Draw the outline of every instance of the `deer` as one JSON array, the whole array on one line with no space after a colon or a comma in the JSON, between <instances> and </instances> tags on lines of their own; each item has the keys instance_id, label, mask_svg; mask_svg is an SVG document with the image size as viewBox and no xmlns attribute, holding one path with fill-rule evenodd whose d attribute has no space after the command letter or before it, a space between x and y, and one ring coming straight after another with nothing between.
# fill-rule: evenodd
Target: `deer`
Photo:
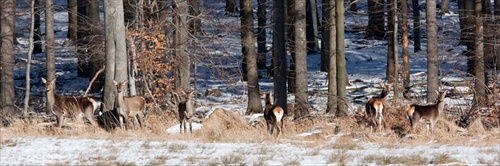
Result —
<instances>
[{"instance_id":1,"label":"deer","mask_svg":"<svg viewBox=\"0 0 500 166\"><path fill-rule=\"evenodd\" d=\"M264 112L264 116L267 126L267 130L272 136L275 128L277 128L277 136L281 133L282 135L283 123L284 111L282 107L277 105L273 104L272 97L272 90L268 93L263 94L265 103ZM280 125L277 124L279 121Z\"/></svg>"},{"instance_id":2,"label":"deer","mask_svg":"<svg viewBox=\"0 0 500 166\"><path fill-rule=\"evenodd\" d=\"M385 99L388 95L390 92L391 85L389 84L382 84L382 83L380 84L383 89L380 95L378 96L372 97L365 105L365 109L366 113L371 121L370 132L374 131L373 130L373 127L376 127L380 132L385 123L385 118L384 120L383 114Z\"/></svg>"},{"instance_id":3,"label":"deer","mask_svg":"<svg viewBox=\"0 0 500 166\"><path fill-rule=\"evenodd\" d=\"M193 101L193 97L191 96L197 91L192 91L189 93L187 93L183 91L180 91L181 95L177 94L177 93L172 91L171 93L174 98L174 104L169 104L169 105L178 107L177 108L178 114L178 119L180 123L180 133L182 133L182 129L184 128L184 133L188 132L187 131L186 126L189 121L189 125L190 133L192 133L192 124L195 108ZM182 97L183 99L179 98Z\"/></svg>"},{"instance_id":4,"label":"deer","mask_svg":"<svg viewBox=\"0 0 500 166\"><path fill-rule=\"evenodd\" d=\"M418 122L422 119L423 119L430 122L431 129L431 133L434 133L434 127L436 122L437 122L440 112L442 112L444 108L444 100L446 96L448 90L443 91L445 92L434 91L438 94L437 104L425 105L414 105L416 104L410 105L410 106L407 110L407 118L410 120L411 130L414 131ZM429 130L429 126L427 126L427 131Z\"/></svg>"},{"instance_id":5,"label":"deer","mask_svg":"<svg viewBox=\"0 0 500 166\"><path fill-rule=\"evenodd\" d=\"M44 78L40 78L45 85L47 94L47 106L50 112L56 116L56 121L58 128L63 126L64 115L69 116L75 117L83 114L82 118L84 117L95 127L99 126L94 118L94 113L97 108L97 102L93 99L89 97L56 95L55 91L55 87L56 79L51 80L53 81L48 81Z\"/></svg>"},{"instance_id":6,"label":"deer","mask_svg":"<svg viewBox=\"0 0 500 166\"><path fill-rule=\"evenodd\" d=\"M118 104L117 105L117 110L120 115L119 118L120 124L120 128L124 129L123 128L123 126L124 120L128 125L127 120L128 122L128 117L132 117L134 121L138 121L139 125L142 130L144 123L143 119L145 114L144 113L146 109L145 103L146 105L146 103L145 99L141 96L124 96L125 85L127 84L128 80L127 80L123 82L116 82L114 79L113 81L117 89L117 94L116 99ZM125 129L128 130L127 126L125 126ZM136 127L135 124L134 127Z\"/></svg>"}]
</instances>

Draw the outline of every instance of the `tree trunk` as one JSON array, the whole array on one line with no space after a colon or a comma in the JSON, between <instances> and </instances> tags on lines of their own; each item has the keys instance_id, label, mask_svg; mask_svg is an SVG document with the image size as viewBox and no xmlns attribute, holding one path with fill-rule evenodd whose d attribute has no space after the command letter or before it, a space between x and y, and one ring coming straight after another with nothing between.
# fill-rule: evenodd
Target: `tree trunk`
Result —
<instances>
[{"instance_id":1,"label":"tree trunk","mask_svg":"<svg viewBox=\"0 0 500 166\"><path fill-rule=\"evenodd\" d=\"M302 1L296 1L294 8L296 12L293 12L295 16L294 32L295 40L295 63L296 67L295 90L295 101L296 105L295 107L297 111L294 118L298 118L308 114L310 107L307 98L308 83L307 72L307 53L306 20L306 2Z\"/></svg>"},{"instance_id":2,"label":"tree trunk","mask_svg":"<svg viewBox=\"0 0 500 166\"><path fill-rule=\"evenodd\" d=\"M295 19L296 19L294 13L295 8L294 8L296 1L292 0L287 0L286 15L287 26L286 31L286 46L290 55L290 59L288 71L288 93L291 94L295 93L296 74L295 67L295 39L294 35L295 35L294 31L295 25L294 27Z\"/></svg>"},{"instance_id":3,"label":"tree trunk","mask_svg":"<svg viewBox=\"0 0 500 166\"><path fill-rule=\"evenodd\" d=\"M228 0L224 1L226 2L225 10L227 16L228 13L234 14L239 12L239 10L237 6L236 0Z\"/></svg>"},{"instance_id":4,"label":"tree trunk","mask_svg":"<svg viewBox=\"0 0 500 166\"><path fill-rule=\"evenodd\" d=\"M87 26L89 31L87 35L84 40L87 48L86 55L89 59L86 65L89 69L87 72L89 73L89 80L91 80L100 69L104 66L105 58L104 52L104 48L102 44L104 42L102 36L103 38L102 26L99 14L99 0L89 0L87 6L87 14L88 22ZM104 85L105 80L103 74L97 78L97 80L93 83L90 93L97 93L101 90Z\"/></svg>"},{"instance_id":5,"label":"tree trunk","mask_svg":"<svg viewBox=\"0 0 500 166\"><path fill-rule=\"evenodd\" d=\"M1 52L0 75L0 110L3 112L0 112L1 116L8 115L12 115L15 110L15 97L14 72L15 63L14 60L14 50L15 28L15 20L16 0L4 0L0 8L0 36L1 42L0 48Z\"/></svg>"},{"instance_id":6,"label":"tree trunk","mask_svg":"<svg viewBox=\"0 0 500 166\"><path fill-rule=\"evenodd\" d=\"M475 40L474 45L475 59L474 69L475 68L474 72L475 76L475 84L474 88L475 92L474 94L475 102L479 106L485 105L486 100L486 90L487 88L485 84L486 80L485 77L484 58L483 60L484 55L483 32L482 6L481 1L483 0L475 0Z\"/></svg>"},{"instance_id":7,"label":"tree trunk","mask_svg":"<svg viewBox=\"0 0 500 166\"><path fill-rule=\"evenodd\" d=\"M466 22L465 17L466 17L465 12L465 0L457 0L458 9L460 26L460 40L459 44L465 44L466 41L465 36L465 26Z\"/></svg>"},{"instance_id":8,"label":"tree trunk","mask_svg":"<svg viewBox=\"0 0 500 166\"><path fill-rule=\"evenodd\" d=\"M408 47L409 47L408 30L408 0L402 0L401 6L402 20L402 47L403 67L402 78L403 76L403 85L404 89L403 96L408 99L409 99L410 84L410 63L409 59L410 57Z\"/></svg>"},{"instance_id":9,"label":"tree trunk","mask_svg":"<svg viewBox=\"0 0 500 166\"><path fill-rule=\"evenodd\" d=\"M474 67L475 63L474 52L474 28L475 24L474 17L474 10L475 6L473 0L466 0L465 3L465 8L464 12L465 16L465 25L464 29L465 33L464 35L465 41L467 48L466 54L467 60L467 73L474 75Z\"/></svg>"},{"instance_id":10,"label":"tree trunk","mask_svg":"<svg viewBox=\"0 0 500 166\"><path fill-rule=\"evenodd\" d=\"M24 117L28 117L29 104L30 94L31 89L30 91L31 83L30 85L31 78L30 80L31 63L31 59L33 51L33 42L34 32L35 12L36 1L32 1L30 7L31 11L30 16L30 24L28 49L27 58L26 69L25 76L26 74L25 80L26 84L25 89L26 89L24 99L24 104L23 115Z\"/></svg>"},{"instance_id":11,"label":"tree trunk","mask_svg":"<svg viewBox=\"0 0 500 166\"><path fill-rule=\"evenodd\" d=\"M248 84L248 102L247 113L253 112L254 113L262 113L262 107L260 98L259 85L259 80L257 72L257 61L255 43L254 31L253 20L254 22L253 13L253 7L252 0L242 0L240 3L241 12L240 16L241 22L241 28L242 56L246 57L247 69L246 71L242 71L247 73L248 79L247 86Z\"/></svg>"},{"instance_id":12,"label":"tree trunk","mask_svg":"<svg viewBox=\"0 0 500 166\"><path fill-rule=\"evenodd\" d=\"M350 0L350 11L353 12L357 12L357 4L355 3L359 0Z\"/></svg>"},{"instance_id":13,"label":"tree trunk","mask_svg":"<svg viewBox=\"0 0 500 166\"><path fill-rule=\"evenodd\" d=\"M267 16L266 9L266 1L268 0L258 0L257 18L258 18L257 39L257 53L257 65L258 69L265 69L266 67L266 55L267 51L266 44L266 20L267 22L266 14Z\"/></svg>"},{"instance_id":14,"label":"tree trunk","mask_svg":"<svg viewBox=\"0 0 500 166\"><path fill-rule=\"evenodd\" d=\"M188 0L189 12L189 14L192 18L189 19L189 31L192 36L196 36L200 33L202 32L201 27L201 18L199 17L201 13L200 10L200 0Z\"/></svg>"},{"instance_id":15,"label":"tree trunk","mask_svg":"<svg viewBox=\"0 0 500 166\"><path fill-rule=\"evenodd\" d=\"M426 21L427 27L426 25L427 31L427 61L428 69L427 67L428 72L427 81L427 103L433 103L436 99L438 94L434 92L439 89L439 79L438 74L439 70L438 57L437 29L436 20L436 4L434 0L426 0Z\"/></svg>"},{"instance_id":16,"label":"tree trunk","mask_svg":"<svg viewBox=\"0 0 500 166\"><path fill-rule=\"evenodd\" d=\"M106 44L106 67L106 71L104 97L104 110L110 110L114 108L115 100L115 94L116 88L113 81L124 82L127 78L127 55L126 50L125 31L124 20L123 1L105 0L104 3L105 24ZM134 81L133 79L128 81Z\"/></svg>"},{"instance_id":17,"label":"tree trunk","mask_svg":"<svg viewBox=\"0 0 500 166\"><path fill-rule=\"evenodd\" d=\"M283 0L273 0L273 24L274 22L273 29L273 58L274 68L272 69L274 74L273 82L274 84L274 94L275 104L281 106L285 110L285 114L288 114L287 106L286 79L286 59L285 44L284 46L285 40L285 20L282 18L285 18L285 10L284 12L285 5Z\"/></svg>"},{"instance_id":18,"label":"tree trunk","mask_svg":"<svg viewBox=\"0 0 500 166\"><path fill-rule=\"evenodd\" d=\"M335 1L329 0L322 0L323 4L323 15L325 22L323 22L323 39L322 44L324 41L326 48L322 50L324 50L326 59L327 65L326 63L328 73L327 77L328 81L328 96L327 107L326 112L330 114L336 113L337 107L337 80L336 57L336 40L335 11L334 7L335 5Z\"/></svg>"},{"instance_id":19,"label":"tree trunk","mask_svg":"<svg viewBox=\"0 0 500 166\"><path fill-rule=\"evenodd\" d=\"M420 25L421 27L420 20L420 11L419 0L412 0L413 18L414 21L413 24L414 29L413 27L414 47L414 51L415 53L421 50L421 38Z\"/></svg>"},{"instance_id":20,"label":"tree trunk","mask_svg":"<svg viewBox=\"0 0 500 166\"><path fill-rule=\"evenodd\" d=\"M174 34L174 49L175 47L174 55L177 60L177 65L176 74L177 78L175 80L175 85L177 89L184 90L186 92L191 91L190 82L190 58L188 52L187 53L188 40L187 36L188 32L187 19L188 9L187 0L174 0L174 23L176 28Z\"/></svg>"},{"instance_id":21,"label":"tree trunk","mask_svg":"<svg viewBox=\"0 0 500 166\"><path fill-rule=\"evenodd\" d=\"M367 38L372 39L380 40L384 39L386 31L384 27L384 0L368 0L368 13L369 17L367 31Z\"/></svg>"},{"instance_id":22,"label":"tree trunk","mask_svg":"<svg viewBox=\"0 0 500 166\"><path fill-rule=\"evenodd\" d=\"M68 29L67 38L73 41L75 41L77 40L78 22L78 0L67 0L68 12Z\"/></svg>"},{"instance_id":23,"label":"tree trunk","mask_svg":"<svg viewBox=\"0 0 500 166\"><path fill-rule=\"evenodd\" d=\"M494 23L496 26L498 28L500 24L500 0L494 0L494 15L495 15L494 19ZM493 53L494 52L496 52L494 63L495 63L496 71L500 70L500 54L497 52L500 52L500 45L498 44L497 43L494 47ZM495 35L495 39L493 40L500 41L500 35Z\"/></svg>"},{"instance_id":24,"label":"tree trunk","mask_svg":"<svg viewBox=\"0 0 500 166\"><path fill-rule=\"evenodd\" d=\"M347 106L346 89L346 85L348 81L347 79L346 62L344 50L345 46L344 42L345 38L344 31L344 5L336 5L335 12L336 10L336 56L337 78L337 87L338 105L336 115L338 117L342 117L347 116L347 111L348 107ZM343 0L335 0L337 4L343 4Z\"/></svg>"},{"instance_id":25,"label":"tree trunk","mask_svg":"<svg viewBox=\"0 0 500 166\"><path fill-rule=\"evenodd\" d=\"M42 7L40 1L41 0L34 0L35 5L34 18L34 30L33 43L34 41L33 49L33 53L36 54L41 53L43 52L42 48L41 35L40 29L41 21L40 15Z\"/></svg>"},{"instance_id":26,"label":"tree trunk","mask_svg":"<svg viewBox=\"0 0 500 166\"><path fill-rule=\"evenodd\" d=\"M449 1L450 0L441 0L441 9L440 14L450 13L448 9Z\"/></svg>"},{"instance_id":27,"label":"tree trunk","mask_svg":"<svg viewBox=\"0 0 500 166\"><path fill-rule=\"evenodd\" d=\"M388 8L387 20L388 22L388 36L387 40L388 40L387 60L386 77L386 81L388 81L388 83L392 83L396 81L396 75L395 71L397 66L395 66L396 61L395 56L395 51L394 51L397 44L397 43L394 42L394 37L395 25L396 23L394 19L396 14L393 7L396 1L397 0L387 0Z\"/></svg>"},{"instance_id":28,"label":"tree trunk","mask_svg":"<svg viewBox=\"0 0 500 166\"><path fill-rule=\"evenodd\" d=\"M317 53L318 49L319 49L318 38L318 22L317 17L318 19L317 12L317 7L316 0L306 0L306 5L304 6L304 10L306 10L306 27L307 47L307 51L313 53Z\"/></svg>"},{"instance_id":29,"label":"tree trunk","mask_svg":"<svg viewBox=\"0 0 500 166\"><path fill-rule=\"evenodd\" d=\"M45 0L45 37L46 43L45 41L46 58L47 76L47 80L51 81L55 79L55 47L54 40L55 42L54 29L54 9L53 0Z\"/></svg>"}]
</instances>

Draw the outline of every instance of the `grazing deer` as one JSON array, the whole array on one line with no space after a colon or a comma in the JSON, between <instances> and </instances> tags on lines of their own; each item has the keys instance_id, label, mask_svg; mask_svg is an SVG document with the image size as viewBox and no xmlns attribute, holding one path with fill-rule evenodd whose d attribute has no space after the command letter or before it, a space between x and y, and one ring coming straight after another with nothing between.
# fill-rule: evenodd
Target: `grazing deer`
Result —
<instances>
[{"instance_id":1,"label":"grazing deer","mask_svg":"<svg viewBox=\"0 0 500 166\"><path fill-rule=\"evenodd\" d=\"M263 94L265 103L264 116L265 119L267 124L267 128L268 132L272 135L275 127L276 127L278 131L277 135L281 134L282 133L284 112L283 108L279 106L272 103L272 91L268 92L270 93ZM280 122L280 126L276 123Z\"/></svg>"},{"instance_id":2,"label":"grazing deer","mask_svg":"<svg viewBox=\"0 0 500 166\"><path fill-rule=\"evenodd\" d=\"M381 84L383 83L379 84L383 87L383 89L380 95L381 96L373 97L365 104L365 110L371 121L372 126L370 128L370 132L374 131L373 130L373 126L374 126L379 130L377 131L381 131L383 126L384 126L385 120L383 116L383 111L384 107L385 99L388 95L390 92L391 85L389 84Z\"/></svg>"},{"instance_id":3,"label":"grazing deer","mask_svg":"<svg viewBox=\"0 0 500 166\"><path fill-rule=\"evenodd\" d=\"M145 99L141 96L124 96L125 85L127 84L128 80L125 81L121 83L117 82L113 80L114 83L117 89L117 97L116 99L118 103L117 108L119 115L120 126L123 130L123 122L127 123L128 125L127 121L128 117L133 117L133 119L138 121L140 128L142 128L144 124L143 123L144 112L146 108L145 105ZM124 127L127 129L127 126Z\"/></svg>"},{"instance_id":4,"label":"grazing deer","mask_svg":"<svg viewBox=\"0 0 500 166\"><path fill-rule=\"evenodd\" d=\"M79 115L83 114L86 119L95 127L98 125L94 118L94 113L97 108L97 102L93 99L89 97L71 96L57 95L55 92L55 87L56 79L48 82L45 78L41 78L42 82L45 84L47 93L47 106L52 113L57 117L57 126L62 128L63 123L63 119L65 115L75 117Z\"/></svg>"},{"instance_id":5,"label":"grazing deer","mask_svg":"<svg viewBox=\"0 0 500 166\"><path fill-rule=\"evenodd\" d=\"M414 131L417 124L420 120L421 119L423 119L430 122L431 129L431 133L433 133L435 124L438 119L440 112L442 112L444 107L444 101L446 94L448 90L443 91L445 92L440 92L436 91L438 94L437 104L426 105L422 106L423 105L412 105L408 108L407 113L407 117L409 118L412 129L412 131ZM428 132L429 128L427 125L427 130Z\"/></svg>"},{"instance_id":6,"label":"grazing deer","mask_svg":"<svg viewBox=\"0 0 500 166\"><path fill-rule=\"evenodd\" d=\"M189 93L185 93L184 91L181 91L181 97L184 99L181 99L179 95L175 92L171 92L171 93L174 98L175 104L172 104L178 107L177 108L180 125L180 133L182 133L182 129L184 126L184 132L186 133L187 131L186 126L188 121L189 123L189 127L191 134L192 132L192 118L194 115L195 107L193 102L193 98L192 95L197 91L193 91Z\"/></svg>"}]
</instances>

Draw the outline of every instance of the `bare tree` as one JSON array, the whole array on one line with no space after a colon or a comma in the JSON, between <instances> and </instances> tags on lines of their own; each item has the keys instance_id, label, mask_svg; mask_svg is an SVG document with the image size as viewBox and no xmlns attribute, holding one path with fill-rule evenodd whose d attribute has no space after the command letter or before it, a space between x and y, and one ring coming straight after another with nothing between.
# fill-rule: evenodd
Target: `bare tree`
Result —
<instances>
[{"instance_id":1,"label":"bare tree","mask_svg":"<svg viewBox=\"0 0 500 166\"><path fill-rule=\"evenodd\" d=\"M427 63L428 67L427 68L428 72L427 81L427 103L433 103L437 98L437 93L432 93L439 89L439 79L438 75L439 71L438 54L437 32L436 17L436 2L433 0L426 0L426 21L427 27L426 25L427 31Z\"/></svg>"},{"instance_id":2,"label":"bare tree","mask_svg":"<svg viewBox=\"0 0 500 166\"><path fill-rule=\"evenodd\" d=\"M286 61L285 44L284 46L285 40L285 20L283 19L285 16L285 4L283 0L273 0L273 23L274 21L273 30L273 59L274 67L271 72L274 73L273 81L274 85L274 98L276 99L275 104L283 108L286 114L288 114L287 109L287 98L286 87L287 89L286 82Z\"/></svg>"},{"instance_id":3,"label":"bare tree","mask_svg":"<svg viewBox=\"0 0 500 166\"><path fill-rule=\"evenodd\" d=\"M33 53L38 54L36 53L41 53L43 52L42 47L41 36L41 32L40 28L41 20L40 15L42 7L40 2L42 1L40 0L34 0L33 2L35 6L34 9L34 30L33 43L34 41Z\"/></svg>"},{"instance_id":4,"label":"bare tree","mask_svg":"<svg viewBox=\"0 0 500 166\"><path fill-rule=\"evenodd\" d=\"M267 13L266 12L266 4L267 0L258 0L257 16L258 20L257 35L257 55L258 53L257 59L257 63L258 69L265 69L266 67L266 55L267 51L266 44L266 23L267 19L266 17Z\"/></svg>"},{"instance_id":5,"label":"bare tree","mask_svg":"<svg viewBox=\"0 0 500 166\"><path fill-rule=\"evenodd\" d=\"M318 24L317 7L316 0L306 0L305 11L306 9L306 24L307 50L309 52L315 53L317 52L319 48L318 39Z\"/></svg>"},{"instance_id":6,"label":"bare tree","mask_svg":"<svg viewBox=\"0 0 500 166\"><path fill-rule=\"evenodd\" d=\"M410 63L409 59L410 57L408 47L409 47L408 30L408 0L402 0L401 3L402 26L402 47L403 67L402 75L403 79L403 84L404 90L403 94L406 98L407 97L410 89Z\"/></svg>"},{"instance_id":7,"label":"bare tree","mask_svg":"<svg viewBox=\"0 0 500 166\"><path fill-rule=\"evenodd\" d=\"M78 0L67 0L68 14L68 29L67 38L74 41L77 40L78 22Z\"/></svg>"},{"instance_id":8,"label":"bare tree","mask_svg":"<svg viewBox=\"0 0 500 166\"><path fill-rule=\"evenodd\" d=\"M295 18L294 25L294 37L295 45L294 49L295 55L296 74L295 83L295 99L296 109L295 118L298 118L308 114L309 112L309 107L307 95L307 89L308 84L307 77L307 53L306 22L306 2L302 1L296 1L293 14Z\"/></svg>"},{"instance_id":9,"label":"bare tree","mask_svg":"<svg viewBox=\"0 0 500 166\"><path fill-rule=\"evenodd\" d=\"M345 46L344 42L345 38L344 29L344 5L336 5L335 9L336 13L336 56L337 78L337 95L339 100L336 115L338 117L343 117L347 115L347 111L346 90L346 86L348 81L347 77L346 64L345 54L344 50ZM337 4L343 4L343 0L335 0Z\"/></svg>"},{"instance_id":10,"label":"bare tree","mask_svg":"<svg viewBox=\"0 0 500 166\"><path fill-rule=\"evenodd\" d=\"M485 84L486 81L485 76L484 55L483 31L483 26L482 7L481 0L475 0L475 35L474 39L475 39L474 43L475 62L474 66L475 84L474 89L475 91L474 96L476 104L483 105L486 100L486 90L487 88Z\"/></svg>"},{"instance_id":11,"label":"bare tree","mask_svg":"<svg viewBox=\"0 0 500 166\"><path fill-rule=\"evenodd\" d=\"M413 34L414 48L414 52L417 52L421 50L421 36L420 27L421 27L420 20L420 11L419 0L412 0L413 19Z\"/></svg>"},{"instance_id":12,"label":"bare tree","mask_svg":"<svg viewBox=\"0 0 500 166\"><path fill-rule=\"evenodd\" d=\"M396 78L396 72L397 68L396 64L397 52L396 54L397 48L397 44L397 40L394 40L395 34L394 32L397 32L395 18L398 16L394 7L395 6L397 1L395 0L389 0L387 1L388 11L388 15L387 19L388 23L388 36L387 40L388 40L387 61L386 76L386 80L390 83L394 82L392 81L397 81Z\"/></svg>"},{"instance_id":13,"label":"bare tree","mask_svg":"<svg viewBox=\"0 0 500 166\"><path fill-rule=\"evenodd\" d=\"M47 80L54 80L55 78L55 47L54 40L55 42L54 27L54 9L53 0L45 0L45 44L46 56Z\"/></svg>"},{"instance_id":14,"label":"bare tree","mask_svg":"<svg viewBox=\"0 0 500 166\"><path fill-rule=\"evenodd\" d=\"M14 59L14 49L15 27L15 14L16 0L4 0L0 6L0 36L1 42L0 48L1 52L0 65L0 82L1 86L0 91L0 108L2 112L0 112L2 116L14 113L15 109L15 103L14 74L13 76L15 64Z\"/></svg>"},{"instance_id":15,"label":"bare tree","mask_svg":"<svg viewBox=\"0 0 500 166\"><path fill-rule=\"evenodd\" d=\"M262 113L262 106L260 98L259 85L259 80L257 70L257 61L255 43L254 31L253 20L254 22L253 13L253 7L252 0L242 0L240 3L241 12L240 16L241 22L241 31L242 53L243 59L246 59L247 68L246 72L248 77L248 103L247 112L251 112Z\"/></svg>"},{"instance_id":16,"label":"bare tree","mask_svg":"<svg viewBox=\"0 0 500 166\"><path fill-rule=\"evenodd\" d=\"M201 15L200 8L200 0L188 0L188 10L189 14L191 17L189 20L189 31L192 36L196 36L197 34L202 32L201 27L201 22L200 13Z\"/></svg>"},{"instance_id":17,"label":"bare tree","mask_svg":"<svg viewBox=\"0 0 500 166\"><path fill-rule=\"evenodd\" d=\"M334 9L335 5L335 1L329 0L322 0L323 21L322 25L323 29L322 34L322 62L326 61L326 64L323 66L326 66L328 74L327 78L328 80L328 95L327 108L326 112L331 114L336 113L337 107L337 81L336 76L337 78L336 59L336 36L335 15L335 11Z\"/></svg>"},{"instance_id":18,"label":"bare tree","mask_svg":"<svg viewBox=\"0 0 500 166\"><path fill-rule=\"evenodd\" d=\"M105 75L104 106L104 110L112 110L115 106L115 99L116 89L115 85L113 81L124 82L127 78L127 56L126 52L125 29L124 22L123 5L123 1L105 0L104 5L106 42L106 64ZM134 80L128 80L131 81L136 81Z\"/></svg>"},{"instance_id":19,"label":"bare tree","mask_svg":"<svg viewBox=\"0 0 500 166\"><path fill-rule=\"evenodd\" d=\"M25 89L26 87L24 102L24 111L23 113L25 117L28 116L29 103L30 93L30 88L31 86L30 81L31 57L33 52L33 48L34 28L35 18L36 12L35 14L36 1L32 1L30 6L31 10L30 17L31 17L30 21L29 42L27 57L26 70L26 79L25 77L26 84Z\"/></svg>"},{"instance_id":20,"label":"bare tree","mask_svg":"<svg viewBox=\"0 0 500 166\"><path fill-rule=\"evenodd\" d=\"M379 40L385 38L385 33L386 31L384 27L384 0L368 0L368 13L369 17L367 31L367 38L371 38Z\"/></svg>"}]
</instances>

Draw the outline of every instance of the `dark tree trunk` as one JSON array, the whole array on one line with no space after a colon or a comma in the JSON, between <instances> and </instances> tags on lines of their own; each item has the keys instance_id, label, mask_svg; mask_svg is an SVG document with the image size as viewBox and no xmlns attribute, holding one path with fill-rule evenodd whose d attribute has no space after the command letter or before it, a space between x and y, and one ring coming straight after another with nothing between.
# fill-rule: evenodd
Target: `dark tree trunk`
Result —
<instances>
[{"instance_id":1,"label":"dark tree trunk","mask_svg":"<svg viewBox=\"0 0 500 166\"><path fill-rule=\"evenodd\" d=\"M355 3L359 0L350 0L350 11L353 12L357 12L357 4Z\"/></svg>"},{"instance_id":2,"label":"dark tree trunk","mask_svg":"<svg viewBox=\"0 0 500 166\"><path fill-rule=\"evenodd\" d=\"M408 0L402 0L401 3L402 24L402 34L403 32L402 39L402 47L403 67L403 72L402 72L404 92L403 91L403 96L408 99L410 87L410 63L409 59L410 57L408 47L409 47L408 30Z\"/></svg>"},{"instance_id":3,"label":"dark tree trunk","mask_svg":"<svg viewBox=\"0 0 500 166\"><path fill-rule=\"evenodd\" d=\"M426 20L427 27L426 25L427 31L427 61L428 69L427 67L428 72L427 81L427 103L434 103L438 94L434 92L439 90L439 79L438 72L439 74L438 53L437 33L436 16L436 2L433 0L426 0Z\"/></svg>"},{"instance_id":4,"label":"dark tree trunk","mask_svg":"<svg viewBox=\"0 0 500 166\"><path fill-rule=\"evenodd\" d=\"M465 41L467 48L466 54L467 60L467 73L472 74L472 76L475 72L474 71L475 60L474 55L474 28L475 24L474 17L474 7L475 5L473 0L466 0L465 3L465 13L464 11L465 17L465 24L464 31L465 31L464 35Z\"/></svg>"},{"instance_id":5,"label":"dark tree trunk","mask_svg":"<svg viewBox=\"0 0 500 166\"><path fill-rule=\"evenodd\" d=\"M84 39L88 49L87 48L86 57L89 59L85 66L86 66L90 69L87 71L89 74L89 80L91 80L95 75L104 65L105 61L104 48L102 44L103 42L103 35L102 26L99 14L99 0L89 0L87 10L88 25L87 25L89 29L88 36ZM90 91L90 93L97 93L101 90L104 85L104 75L100 75L94 82Z\"/></svg>"},{"instance_id":6,"label":"dark tree trunk","mask_svg":"<svg viewBox=\"0 0 500 166\"><path fill-rule=\"evenodd\" d=\"M417 52L421 50L421 35L420 26L421 28L420 19L420 13L419 0L412 0L413 18L414 22L413 23L414 30L413 28L414 46L414 52Z\"/></svg>"},{"instance_id":7,"label":"dark tree trunk","mask_svg":"<svg viewBox=\"0 0 500 166\"><path fill-rule=\"evenodd\" d=\"M188 0L189 11L189 15L192 17L189 22L189 31L192 36L196 36L200 33L202 33L201 26L201 18L199 17L201 13L200 12L200 0Z\"/></svg>"},{"instance_id":8,"label":"dark tree trunk","mask_svg":"<svg viewBox=\"0 0 500 166\"><path fill-rule=\"evenodd\" d=\"M258 69L265 69L266 67L266 55L267 51L266 44L266 20L267 22L266 14L267 16L266 9L266 1L268 0L258 0L258 4L257 15L258 19L257 38L257 53L257 63Z\"/></svg>"},{"instance_id":9,"label":"dark tree trunk","mask_svg":"<svg viewBox=\"0 0 500 166\"><path fill-rule=\"evenodd\" d=\"M239 10L237 6L236 0L227 0L225 1L226 3L225 7L226 15L229 13L233 14L238 13L239 13Z\"/></svg>"},{"instance_id":10,"label":"dark tree trunk","mask_svg":"<svg viewBox=\"0 0 500 166\"><path fill-rule=\"evenodd\" d=\"M285 114L288 114L287 107L287 98L286 87L287 89L286 80L286 59L285 44L284 46L285 40L285 20L282 18L285 18L285 10L284 12L285 5L283 0L273 0L273 24L274 22L273 29L273 50L274 68L272 69L274 74L273 82L274 84L274 94L275 104L279 105L285 110Z\"/></svg>"},{"instance_id":11,"label":"dark tree trunk","mask_svg":"<svg viewBox=\"0 0 500 166\"><path fill-rule=\"evenodd\" d=\"M33 45L33 54L43 53L41 52L43 52L42 48L41 35L40 29L41 21L40 15L42 7L41 4L40 0L35 0L34 3L35 3L34 16L34 24Z\"/></svg>"},{"instance_id":12,"label":"dark tree trunk","mask_svg":"<svg viewBox=\"0 0 500 166\"><path fill-rule=\"evenodd\" d=\"M369 17L367 31L367 38L372 39L381 40L385 38L386 31L384 27L384 0L368 0L368 13Z\"/></svg>"},{"instance_id":13,"label":"dark tree trunk","mask_svg":"<svg viewBox=\"0 0 500 166\"><path fill-rule=\"evenodd\" d=\"M306 12L306 26L307 48L308 52L312 53L316 53L319 49L318 38L318 22L317 17L318 19L317 12L317 7L316 0L306 0L306 6L303 8L307 9Z\"/></svg>"},{"instance_id":14,"label":"dark tree trunk","mask_svg":"<svg viewBox=\"0 0 500 166\"><path fill-rule=\"evenodd\" d=\"M286 32L286 46L288 51L290 55L290 59L288 73L288 93L293 94L295 91L295 83L296 76L295 78L296 73L295 68L295 36L294 31L295 27L294 25L295 21L294 8L296 1L292 0L287 0L286 9L286 19L287 23Z\"/></svg>"},{"instance_id":15,"label":"dark tree trunk","mask_svg":"<svg viewBox=\"0 0 500 166\"><path fill-rule=\"evenodd\" d=\"M55 42L54 29L54 9L53 0L45 0L45 40L46 48L45 46L46 54L46 58L47 76L47 80L51 81L55 79L55 47L54 40Z\"/></svg>"},{"instance_id":16,"label":"dark tree trunk","mask_svg":"<svg viewBox=\"0 0 500 166\"><path fill-rule=\"evenodd\" d=\"M78 24L78 0L67 0L68 14L68 29L67 38L70 40L75 41L77 40Z\"/></svg>"},{"instance_id":17,"label":"dark tree trunk","mask_svg":"<svg viewBox=\"0 0 500 166\"><path fill-rule=\"evenodd\" d=\"M396 68L395 61L396 63L394 47L395 48L397 44L397 43L394 42L394 32L395 24L394 20L395 16L396 15L394 10L393 9L394 4L397 0L387 0L388 7L387 8L388 12L387 16L388 26L388 36L387 40L388 40L387 61L386 76L386 80L390 83L391 83L398 80L396 80L396 75L395 70L396 72Z\"/></svg>"},{"instance_id":18,"label":"dark tree trunk","mask_svg":"<svg viewBox=\"0 0 500 166\"><path fill-rule=\"evenodd\" d=\"M466 34L465 27L466 21L465 16L466 18L465 11L465 0L457 0L458 7L460 30L460 43L458 44L464 44L466 43L466 39L465 38Z\"/></svg>"},{"instance_id":19,"label":"dark tree trunk","mask_svg":"<svg viewBox=\"0 0 500 166\"><path fill-rule=\"evenodd\" d=\"M255 42L253 20L254 22L253 13L253 7L252 0L242 0L240 3L241 12L240 16L241 20L241 28L242 56L244 56L246 60L247 65L247 70L242 72L246 72L248 77L248 102L247 113L251 112L256 113L262 113L262 108L259 91L259 80L257 72L257 59L256 55Z\"/></svg>"}]
</instances>

